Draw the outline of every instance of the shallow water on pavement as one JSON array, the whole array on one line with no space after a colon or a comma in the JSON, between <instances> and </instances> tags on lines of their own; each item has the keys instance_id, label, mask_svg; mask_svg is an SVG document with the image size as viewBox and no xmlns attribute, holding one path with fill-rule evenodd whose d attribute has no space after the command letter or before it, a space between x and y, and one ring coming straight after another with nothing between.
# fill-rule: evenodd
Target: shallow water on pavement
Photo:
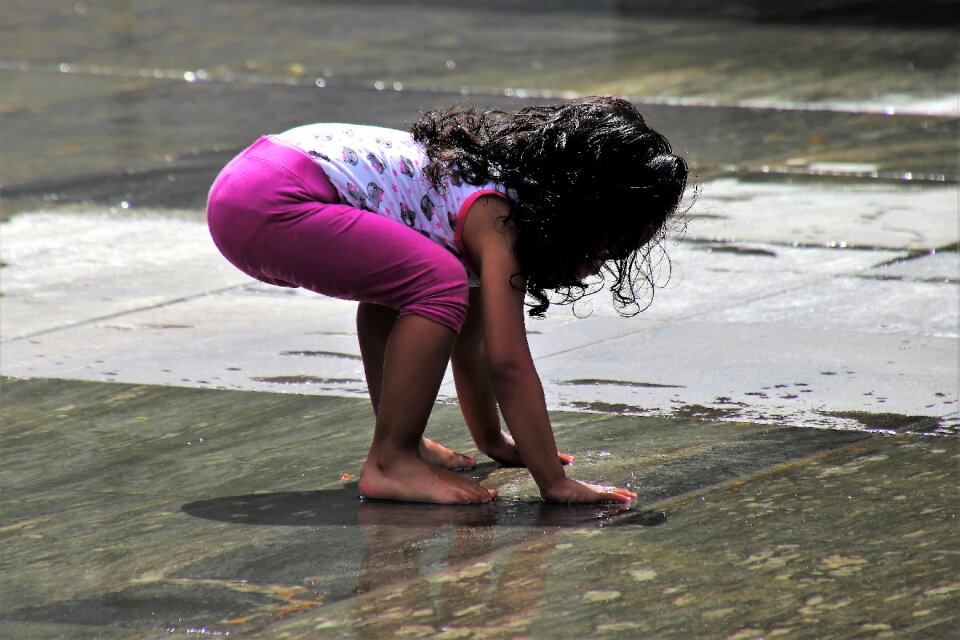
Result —
<instances>
[{"instance_id":1,"label":"shallow water on pavement","mask_svg":"<svg viewBox=\"0 0 960 640\"><path fill-rule=\"evenodd\" d=\"M208 633L302 637L380 637L461 629L464 637L507 637L518 632L543 637L585 637L646 628L665 637L790 628L795 638L858 634L867 626L932 638L956 625L956 571L960 556L952 533L960 495L944 490L960 461L958 440L827 431L705 421L558 413L553 416L561 446L577 455L574 477L631 485L641 496L633 506L568 507L541 503L526 471L483 463L471 474L501 493L494 504L463 507L359 501L355 481L340 478L357 471L368 441L368 407L360 400L79 382L4 379L2 446L9 459L0 473L4 494L0 620L16 629L131 630L149 635L205 629ZM429 431L453 446L466 445L453 408L440 406ZM750 602L750 617L733 612Z\"/></svg>"}]
</instances>

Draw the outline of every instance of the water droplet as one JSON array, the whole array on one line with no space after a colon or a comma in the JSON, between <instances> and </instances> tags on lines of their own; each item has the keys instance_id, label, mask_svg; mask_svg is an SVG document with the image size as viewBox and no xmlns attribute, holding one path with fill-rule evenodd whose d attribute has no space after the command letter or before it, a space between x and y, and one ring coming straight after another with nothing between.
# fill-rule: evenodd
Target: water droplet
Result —
<instances>
[{"instance_id":1,"label":"water droplet","mask_svg":"<svg viewBox=\"0 0 960 640\"><path fill-rule=\"evenodd\" d=\"M127 201L125 200L120 203L120 207L123 209L129 209L130 207L130 203Z\"/></svg>"},{"instance_id":2,"label":"water droplet","mask_svg":"<svg viewBox=\"0 0 960 640\"><path fill-rule=\"evenodd\" d=\"M453 60L447 60L445 64L446 68L451 71L456 69L457 63Z\"/></svg>"},{"instance_id":3,"label":"water droplet","mask_svg":"<svg viewBox=\"0 0 960 640\"><path fill-rule=\"evenodd\" d=\"M374 87L377 91L381 91L385 88L385 84L383 81L377 80L379 81L374 82Z\"/></svg>"},{"instance_id":4,"label":"water droplet","mask_svg":"<svg viewBox=\"0 0 960 640\"><path fill-rule=\"evenodd\" d=\"M315 84L318 88L322 88L326 86L326 80L322 78L318 78L315 80Z\"/></svg>"},{"instance_id":5,"label":"water droplet","mask_svg":"<svg viewBox=\"0 0 960 640\"><path fill-rule=\"evenodd\" d=\"M196 82L198 76L192 71L187 71L183 73L183 78L186 82L191 83Z\"/></svg>"},{"instance_id":6,"label":"water droplet","mask_svg":"<svg viewBox=\"0 0 960 640\"><path fill-rule=\"evenodd\" d=\"M67 73L71 71L71 67L69 64L65 63L61 63L58 68L61 73Z\"/></svg>"},{"instance_id":7,"label":"water droplet","mask_svg":"<svg viewBox=\"0 0 960 640\"><path fill-rule=\"evenodd\" d=\"M394 91L402 91L403 87L402 83L398 82L393 82L393 87Z\"/></svg>"}]
</instances>

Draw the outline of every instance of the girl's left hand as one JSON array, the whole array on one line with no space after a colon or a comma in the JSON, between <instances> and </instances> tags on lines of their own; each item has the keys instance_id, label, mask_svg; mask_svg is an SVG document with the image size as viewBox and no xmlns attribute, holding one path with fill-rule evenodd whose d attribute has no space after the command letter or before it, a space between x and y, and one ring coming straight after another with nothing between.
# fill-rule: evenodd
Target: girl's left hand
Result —
<instances>
[{"instance_id":1,"label":"girl's left hand","mask_svg":"<svg viewBox=\"0 0 960 640\"><path fill-rule=\"evenodd\" d=\"M502 465L509 467L524 467L526 466L512 438L509 434L504 433L500 441L493 445L488 446L482 449L483 453ZM571 465L574 461L574 457L568 454L562 453L558 453L561 464L566 465Z\"/></svg>"}]
</instances>

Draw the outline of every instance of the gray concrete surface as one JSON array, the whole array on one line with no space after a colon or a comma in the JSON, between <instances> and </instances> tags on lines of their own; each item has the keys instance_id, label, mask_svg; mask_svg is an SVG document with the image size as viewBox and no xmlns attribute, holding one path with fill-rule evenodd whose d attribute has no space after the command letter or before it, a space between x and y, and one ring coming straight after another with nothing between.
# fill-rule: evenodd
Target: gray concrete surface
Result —
<instances>
[{"instance_id":1,"label":"gray concrete surface","mask_svg":"<svg viewBox=\"0 0 960 640\"><path fill-rule=\"evenodd\" d=\"M946 2L799 2L786 7L770 2L501 2L476 8L448 2L126 2L4 3L0 25L0 374L0 638L164 637L201 634L247 637L626 638L945 638L960 631L957 538L960 407L960 300L957 23ZM503 495L490 509L361 504L353 481L369 441L370 421L350 304L252 282L220 258L206 234L202 212L207 185L228 158L260 134L319 119L402 126L422 109L461 101L505 107L601 92L626 93L695 165L699 195L668 249L654 303L636 319L619 318L600 295L577 309L559 308L527 327L562 447L577 455L573 476L631 485L641 497L630 509L570 509L541 504L526 472L483 464L475 474ZM448 379L428 433L469 450Z\"/></svg>"}]
</instances>

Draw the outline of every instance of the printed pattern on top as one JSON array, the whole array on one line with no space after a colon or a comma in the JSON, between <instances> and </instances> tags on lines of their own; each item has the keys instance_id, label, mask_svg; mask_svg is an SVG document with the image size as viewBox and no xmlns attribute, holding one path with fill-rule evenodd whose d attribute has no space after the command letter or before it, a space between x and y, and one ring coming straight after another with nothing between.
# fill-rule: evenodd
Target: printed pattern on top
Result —
<instances>
[{"instance_id":1,"label":"printed pattern on top","mask_svg":"<svg viewBox=\"0 0 960 640\"><path fill-rule=\"evenodd\" d=\"M332 123L319 123L295 128L273 136L278 141L297 147L311 156L325 172L345 204L390 218L407 226L451 251L464 263L471 283L476 286L478 279L460 254L455 242L457 224L465 203L477 192L488 191L504 192L503 187L493 182L479 186L467 184L455 176L447 179L437 189L423 173L429 158L408 132L370 126Z\"/></svg>"}]
</instances>

